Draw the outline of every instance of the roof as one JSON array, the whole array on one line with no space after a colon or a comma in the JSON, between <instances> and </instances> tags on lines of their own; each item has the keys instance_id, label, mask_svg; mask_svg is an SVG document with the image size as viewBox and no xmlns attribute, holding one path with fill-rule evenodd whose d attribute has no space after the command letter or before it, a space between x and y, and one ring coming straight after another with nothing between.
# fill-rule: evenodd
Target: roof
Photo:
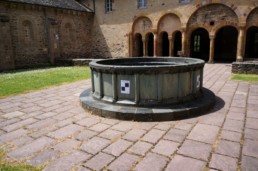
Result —
<instances>
[{"instance_id":1,"label":"roof","mask_svg":"<svg viewBox=\"0 0 258 171\"><path fill-rule=\"evenodd\" d=\"M5 0L10 2L25 3L34 5L38 5L51 7L67 9L79 11L91 12L93 11L89 8L79 3L74 0Z\"/></svg>"}]
</instances>

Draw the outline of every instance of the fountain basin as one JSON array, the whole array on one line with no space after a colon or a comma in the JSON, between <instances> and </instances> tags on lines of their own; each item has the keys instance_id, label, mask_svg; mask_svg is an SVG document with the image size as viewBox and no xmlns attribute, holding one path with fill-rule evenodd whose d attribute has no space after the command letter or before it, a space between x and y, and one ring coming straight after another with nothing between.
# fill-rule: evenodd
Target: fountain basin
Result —
<instances>
[{"instance_id":1,"label":"fountain basin","mask_svg":"<svg viewBox=\"0 0 258 171\"><path fill-rule=\"evenodd\" d=\"M205 108L205 112L211 106L213 105L214 99L214 94L208 90L203 88L203 73L204 61L199 59L189 58L169 58L159 57L157 58L126 58L99 60L94 61L90 63L92 83L92 87L91 91L87 90L83 92L80 96L83 107L89 110L94 114L100 115L106 117L134 120L170 120L177 115L183 116L186 114L201 113ZM208 95L212 99L208 101Z\"/></svg>"},{"instance_id":2,"label":"fountain basin","mask_svg":"<svg viewBox=\"0 0 258 171\"><path fill-rule=\"evenodd\" d=\"M201 95L203 74L204 61L198 59L188 58L125 58L121 59L112 59L96 61L90 63L92 74L92 89L93 97L99 100L111 103L114 103L126 105L147 106L160 105L166 105L180 103L192 100L199 97Z\"/></svg>"}]
</instances>

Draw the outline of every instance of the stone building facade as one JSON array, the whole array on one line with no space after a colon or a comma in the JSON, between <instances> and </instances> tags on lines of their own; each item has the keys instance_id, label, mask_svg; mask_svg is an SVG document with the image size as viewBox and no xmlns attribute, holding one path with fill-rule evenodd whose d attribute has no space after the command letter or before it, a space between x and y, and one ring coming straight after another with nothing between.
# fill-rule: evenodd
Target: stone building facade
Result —
<instances>
[{"instance_id":1,"label":"stone building facade","mask_svg":"<svg viewBox=\"0 0 258 171\"><path fill-rule=\"evenodd\" d=\"M84 58L91 55L91 45L91 31L93 20L93 12L89 9L74 1L65 0L61 1L44 1L22 0L8 0L4 1L0 1L0 70L45 66L48 66L54 63L56 59L79 58Z\"/></svg>"},{"instance_id":2,"label":"stone building facade","mask_svg":"<svg viewBox=\"0 0 258 171\"><path fill-rule=\"evenodd\" d=\"M54 64L56 59L81 58L109 58L145 56L187 56L203 59L208 62L223 62L242 61L246 58L258 58L258 0L157 0L64 0L60 1L50 0L1 0L0 5L0 70L11 69Z\"/></svg>"},{"instance_id":3,"label":"stone building facade","mask_svg":"<svg viewBox=\"0 0 258 171\"><path fill-rule=\"evenodd\" d=\"M108 0L96 1L96 5L95 22L102 33L101 38L94 37L93 41L97 41L102 40L104 45L109 48L109 54L102 50L102 43L94 43L95 47L102 56L120 57L123 56L188 56L203 59L208 62L224 62L241 61L246 58L258 58L258 0L195 0L161 0L157 1L151 0L112 0L112 11L105 11L105 4ZM146 7L139 8L137 4L140 1L145 1Z\"/></svg>"}]
</instances>

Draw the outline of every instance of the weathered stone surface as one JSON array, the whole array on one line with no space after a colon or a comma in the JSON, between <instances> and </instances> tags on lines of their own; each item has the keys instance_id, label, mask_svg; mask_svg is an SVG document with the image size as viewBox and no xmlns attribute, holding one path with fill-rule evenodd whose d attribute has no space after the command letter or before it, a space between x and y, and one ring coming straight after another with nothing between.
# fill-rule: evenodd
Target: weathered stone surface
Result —
<instances>
[{"instance_id":1,"label":"weathered stone surface","mask_svg":"<svg viewBox=\"0 0 258 171\"><path fill-rule=\"evenodd\" d=\"M13 112L2 115L3 117L9 119L18 117L24 115L25 113L18 111L14 111L16 112Z\"/></svg>"},{"instance_id":2,"label":"weathered stone surface","mask_svg":"<svg viewBox=\"0 0 258 171\"><path fill-rule=\"evenodd\" d=\"M22 136L27 134L28 132L27 130L23 129L18 129L20 130L15 130L15 131L4 134L0 136L0 143L3 143L11 140Z\"/></svg>"},{"instance_id":3,"label":"weathered stone surface","mask_svg":"<svg viewBox=\"0 0 258 171\"><path fill-rule=\"evenodd\" d=\"M136 156L131 154L125 153L120 156L108 166L109 169L113 171L122 171L131 170L132 166L136 163L139 157Z\"/></svg>"},{"instance_id":4,"label":"weathered stone surface","mask_svg":"<svg viewBox=\"0 0 258 171\"><path fill-rule=\"evenodd\" d=\"M45 151L44 151L40 153L31 159L29 159L27 163L31 165L38 166L39 166L45 163L46 162L48 162L60 156L60 153L53 150L47 150Z\"/></svg>"},{"instance_id":5,"label":"weathered stone surface","mask_svg":"<svg viewBox=\"0 0 258 171\"><path fill-rule=\"evenodd\" d=\"M78 125L89 127L96 124L100 122L99 120L91 118L85 118L85 119L78 121L77 124L80 124Z\"/></svg>"},{"instance_id":6,"label":"weathered stone surface","mask_svg":"<svg viewBox=\"0 0 258 171\"><path fill-rule=\"evenodd\" d=\"M258 158L258 147L257 149L258 145L258 141L250 140L246 139L244 143L243 150L243 155L254 157Z\"/></svg>"},{"instance_id":7,"label":"weathered stone surface","mask_svg":"<svg viewBox=\"0 0 258 171\"><path fill-rule=\"evenodd\" d=\"M201 124L197 124L192 130L191 132L187 138L190 139L206 143L211 144L213 144L215 140L219 130L219 127L208 125Z\"/></svg>"},{"instance_id":8,"label":"weathered stone surface","mask_svg":"<svg viewBox=\"0 0 258 171\"><path fill-rule=\"evenodd\" d=\"M53 145L53 149L54 149L61 152L65 152L70 151L74 148L78 147L81 143L81 142L71 139L67 139L69 140L66 140L54 146Z\"/></svg>"},{"instance_id":9,"label":"weathered stone surface","mask_svg":"<svg viewBox=\"0 0 258 171\"><path fill-rule=\"evenodd\" d=\"M194 158L203 160L208 161L208 158L212 149L212 145L195 141L190 140L186 140L183 144L178 151L178 153L187 156L192 157Z\"/></svg>"},{"instance_id":10,"label":"weathered stone surface","mask_svg":"<svg viewBox=\"0 0 258 171\"><path fill-rule=\"evenodd\" d=\"M105 131L98 135L101 137L108 139L113 140L117 139L123 135L123 133L122 132L110 129L109 129Z\"/></svg>"},{"instance_id":11,"label":"weathered stone surface","mask_svg":"<svg viewBox=\"0 0 258 171\"><path fill-rule=\"evenodd\" d=\"M131 128L132 130L133 124L134 123L126 122L121 122L117 124L112 127L112 129L118 130L119 131L126 132L130 130Z\"/></svg>"},{"instance_id":12,"label":"weathered stone surface","mask_svg":"<svg viewBox=\"0 0 258 171\"><path fill-rule=\"evenodd\" d=\"M166 169L166 171L170 171L174 170L179 171L184 171L188 170L195 171L202 171L205 167L206 163L202 161L186 157L180 156L181 155L176 155L168 165Z\"/></svg>"},{"instance_id":13,"label":"weathered stone surface","mask_svg":"<svg viewBox=\"0 0 258 171\"><path fill-rule=\"evenodd\" d=\"M99 153L95 156L85 163L85 166L90 168L94 170L100 170L104 168L106 166L113 160L114 160L114 157L110 155L103 153L99 152L101 153Z\"/></svg>"},{"instance_id":14,"label":"weathered stone surface","mask_svg":"<svg viewBox=\"0 0 258 171\"><path fill-rule=\"evenodd\" d=\"M247 118L246 121L246 128L254 129L258 130L258 125L257 122L258 124L258 119L252 118Z\"/></svg>"},{"instance_id":15,"label":"weathered stone surface","mask_svg":"<svg viewBox=\"0 0 258 171\"><path fill-rule=\"evenodd\" d=\"M165 133L164 139L165 139L181 143L185 138L187 134L187 131L176 129L172 129L168 131L166 135Z\"/></svg>"},{"instance_id":16,"label":"weathered stone surface","mask_svg":"<svg viewBox=\"0 0 258 171\"><path fill-rule=\"evenodd\" d=\"M216 149L215 148L215 153L216 153L232 157L238 158L240 154L240 144L235 142L226 141L224 140L220 140Z\"/></svg>"},{"instance_id":17,"label":"weathered stone surface","mask_svg":"<svg viewBox=\"0 0 258 171\"><path fill-rule=\"evenodd\" d=\"M257 140L258 142L258 130L251 129L247 129L246 127L245 132L245 138L252 139L253 140Z\"/></svg>"},{"instance_id":18,"label":"weathered stone surface","mask_svg":"<svg viewBox=\"0 0 258 171\"><path fill-rule=\"evenodd\" d=\"M243 156L242 158L241 167L242 171L257 171L258 167L258 159L256 158L251 157L247 156Z\"/></svg>"},{"instance_id":19,"label":"weathered stone surface","mask_svg":"<svg viewBox=\"0 0 258 171\"><path fill-rule=\"evenodd\" d=\"M152 151L156 153L164 155L170 157L174 152L175 154L175 152L180 144L175 142L164 140L160 140L155 146L155 147Z\"/></svg>"},{"instance_id":20,"label":"weathered stone surface","mask_svg":"<svg viewBox=\"0 0 258 171\"><path fill-rule=\"evenodd\" d=\"M212 168L225 171L236 171L237 167L237 159L221 155L217 154L212 154L212 156L211 160L209 164L209 167Z\"/></svg>"},{"instance_id":21,"label":"weathered stone surface","mask_svg":"<svg viewBox=\"0 0 258 171\"><path fill-rule=\"evenodd\" d=\"M112 142L110 141L109 140L98 137L93 137L93 138L85 142L81 145L81 148L82 150L87 152L91 154L96 154L107 146Z\"/></svg>"},{"instance_id":22,"label":"weathered stone surface","mask_svg":"<svg viewBox=\"0 0 258 171\"><path fill-rule=\"evenodd\" d=\"M83 140L87 140L91 138L97 134L96 132L88 130L85 130L81 132L77 135L76 134L76 139L83 141Z\"/></svg>"},{"instance_id":23,"label":"weathered stone surface","mask_svg":"<svg viewBox=\"0 0 258 171\"><path fill-rule=\"evenodd\" d=\"M55 131L48 134L49 136L54 138L56 139L60 139L68 137L83 129L83 127L73 124L71 125L69 125L65 127L59 129Z\"/></svg>"},{"instance_id":24,"label":"weathered stone surface","mask_svg":"<svg viewBox=\"0 0 258 171\"><path fill-rule=\"evenodd\" d=\"M47 127L49 125L51 125L55 123L57 121L51 118L48 119L39 121L32 124L28 126L25 126L29 129L34 129L35 130Z\"/></svg>"},{"instance_id":25,"label":"weathered stone surface","mask_svg":"<svg viewBox=\"0 0 258 171\"><path fill-rule=\"evenodd\" d=\"M53 144L56 142L52 139L47 137L42 137L38 139L33 141L32 142L14 150L7 154L14 158L19 159L27 157L32 155Z\"/></svg>"},{"instance_id":26,"label":"weathered stone surface","mask_svg":"<svg viewBox=\"0 0 258 171\"><path fill-rule=\"evenodd\" d=\"M158 155L154 153L148 153L139 164L137 164L134 170L137 171L147 171L145 170L159 171L163 170L166 165L168 161L168 158Z\"/></svg>"},{"instance_id":27,"label":"weathered stone surface","mask_svg":"<svg viewBox=\"0 0 258 171\"><path fill-rule=\"evenodd\" d=\"M59 170L65 171L69 171L76 165L85 161L91 157L89 154L81 152L82 151L74 151L70 153L69 154L62 157L57 160L56 160L48 165L47 167L42 170L44 171L61 171Z\"/></svg>"},{"instance_id":28,"label":"weathered stone surface","mask_svg":"<svg viewBox=\"0 0 258 171\"><path fill-rule=\"evenodd\" d=\"M128 141L121 139L113 143L102 151L113 155L114 156L118 156L122 154L132 143Z\"/></svg>"},{"instance_id":29,"label":"weathered stone surface","mask_svg":"<svg viewBox=\"0 0 258 171\"><path fill-rule=\"evenodd\" d=\"M152 143L156 143L165 133L165 131L157 130L158 129L153 129L150 131L142 137L142 140L148 142Z\"/></svg>"},{"instance_id":30,"label":"weathered stone surface","mask_svg":"<svg viewBox=\"0 0 258 171\"><path fill-rule=\"evenodd\" d=\"M140 142L136 142L128 151L131 153L134 153L135 154L144 156L150 149L153 145L149 143L141 141L138 141Z\"/></svg>"},{"instance_id":31,"label":"weathered stone surface","mask_svg":"<svg viewBox=\"0 0 258 171\"><path fill-rule=\"evenodd\" d=\"M106 124L100 123L99 123L95 125L89 128L89 129L97 132L101 132L105 130L111 126Z\"/></svg>"},{"instance_id":32,"label":"weathered stone surface","mask_svg":"<svg viewBox=\"0 0 258 171\"><path fill-rule=\"evenodd\" d=\"M146 131L138 129L134 129L130 130L127 134L126 132L125 136L123 136L123 138L131 141L136 141L143 136L146 132Z\"/></svg>"},{"instance_id":33,"label":"weathered stone surface","mask_svg":"<svg viewBox=\"0 0 258 171\"><path fill-rule=\"evenodd\" d=\"M15 130L19 128L21 128L26 125L28 125L37 121L37 120L33 118L28 118L30 119L23 120L7 126L3 127L2 129L8 132Z\"/></svg>"},{"instance_id":34,"label":"weathered stone surface","mask_svg":"<svg viewBox=\"0 0 258 171\"><path fill-rule=\"evenodd\" d=\"M241 133L235 132L224 130L223 130L221 134L221 138L227 140L231 141L240 142L242 135Z\"/></svg>"},{"instance_id":35,"label":"weathered stone surface","mask_svg":"<svg viewBox=\"0 0 258 171\"><path fill-rule=\"evenodd\" d=\"M243 121L239 121L230 119L226 119L225 123L224 124L223 129L231 131L233 131L241 133L244 125L244 122Z\"/></svg>"}]
</instances>

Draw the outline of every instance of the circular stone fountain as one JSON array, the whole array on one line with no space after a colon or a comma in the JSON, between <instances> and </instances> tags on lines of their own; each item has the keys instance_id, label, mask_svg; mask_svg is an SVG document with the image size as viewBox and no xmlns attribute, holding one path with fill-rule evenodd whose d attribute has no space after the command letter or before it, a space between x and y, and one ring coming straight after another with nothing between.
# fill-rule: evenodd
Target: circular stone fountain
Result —
<instances>
[{"instance_id":1,"label":"circular stone fountain","mask_svg":"<svg viewBox=\"0 0 258 171\"><path fill-rule=\"evenodd\" d=\"M97 60L90 63L92 84L92 89L85 90L80 97L81 103L84 108L90 111L94 114L106 117L128 120L142 120L147 121L166 120L170 120L192 116L201 114L210 109L214 103L214 94L207 89L203 88L203 73L204 61L199 59L189 58L167 58L159 57L157 58L127 58L100 60Z\"/></svg>"}]
</instances>

